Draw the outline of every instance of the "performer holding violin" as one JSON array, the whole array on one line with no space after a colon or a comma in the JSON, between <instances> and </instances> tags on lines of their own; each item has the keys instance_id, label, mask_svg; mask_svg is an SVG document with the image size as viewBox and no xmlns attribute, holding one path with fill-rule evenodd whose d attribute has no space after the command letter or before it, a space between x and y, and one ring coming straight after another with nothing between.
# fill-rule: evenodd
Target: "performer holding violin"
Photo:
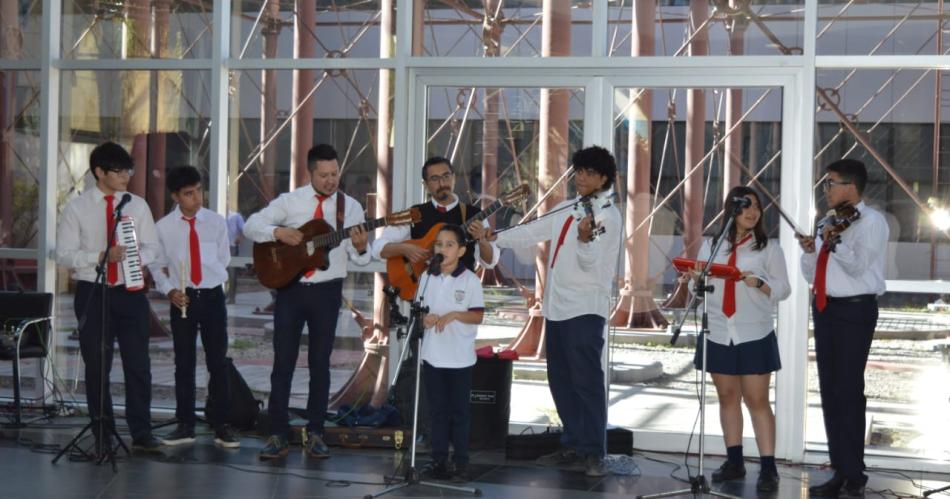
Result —
<instances>
[{"instance_id":1,"label":"performer holding violin","mask_svg":"<svg viewBox=\"0 0 950 499\"><path fill-rule=\"evenodd\" d=\"M865 165L858 160L843 159L826 166L827 174L822 185L828 206L835 212L820 223L818 237L800 237L800 244L803 250L801 266L805 279L813 284L813 313L815 348L824 421L831 464L835 471L833 479L809 488L812 496L863 497L867 478L863 459L866 400L864 393L864 372L878 316L877 296L885 293L884 260L889 230L884 215L864 204L862 197L868 177Z\"/></svg>"},{"instance_id":2,"label":"performer holding violin","mask_svg":"<svg viewBox=\"0 0 950 499\"><path fill-rule=\"evenodd\" d=\"M551 241L542 313L545 319L545 344L549 385L564 431L561 439L562 449L538 459L539 464L550 466L584 467L588 476L605 476L608 470L605 463L607 407L604 377L601 361L605 338L605 324L609 313L611 288L621 246L621 212L611 203L617 168L613 157L604 147L592 146L576 152L572 157L577 197L560 203L551 210L552 214L498 234L496 243L499 248L529 247L545 241Z\"/></svg>"},{"instance_id":3,"label":"performer holding violin","mask_svg":"<svg viewBox=\"0 0 950 499\"><path fill-rule=\"evenodd\" d=\"M743 478L746 473L742 449L743 419L741 405L743 400L750 414L761 462L757 486L759 492L777 491L779 479L774 457L775 445L775 419L769 401L769 386L772 373L780 369L781 365L773 317L777 303L790 295L790 289L783 250L778 244L770 244L764 227L760 197L756 191L742 185L729 190L724 207L726 214L737 213L715 262L736 267L741 270L741 280L716 280L713 292L706 294L709 326L707 369L711 374L720 402L720 417L728 458L719 469L712 474L712 482L720 482ZM712 245L705 243L698 254L701 260L708 259ZM701 370L702 342L697 347L694 365ZM695 278L698 270L690 270L690 277Z\"/></svg>"}]
</instances>

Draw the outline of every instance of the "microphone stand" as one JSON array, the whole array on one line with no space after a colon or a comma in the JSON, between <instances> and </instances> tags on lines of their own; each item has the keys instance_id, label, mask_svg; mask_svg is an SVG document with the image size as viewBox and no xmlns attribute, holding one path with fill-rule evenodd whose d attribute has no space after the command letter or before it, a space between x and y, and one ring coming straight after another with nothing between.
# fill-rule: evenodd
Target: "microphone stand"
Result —
<instances>
[{"instance_id":1,"label":"microphone stand","mask_svg":"<svg viewBox=\"0 0 950 499\"><path fill-rule=\"evenodd\" d=\"M682 495L691 495L696 496L705 495L729 499L739 499L738 497L712 490L704 475L704 450L706 393L707 350L709 332L708 315L708 302L705 298L705 294L714 291L714 287L707 284L710 270L724 240L735 222L735 218L743 209L741 205L737 205L734 211L726 221L722 230L716 238L710 255L696 282L692 298L684 314L673 329L671 340L671 345L675 345L684 323L689 315L689 311L697 308L700 300L702 300L701 329L702 354L701 367L699 452L698 475L694 477L689 477L690 488L645 495L638 495L636 499L651 499Z\"/></svg>"},{"instance_id":2,"label":"microphone stand","mask_svg":"<svg viewBox=\"0 0 950 499\"><path fill-rule=\"evenodd\" d=\"M475 488L457 486L422 480L420 473L416 466L417 437L421 374L422 366L421 351L424 332L424 316L429 312L429 307L424 305L424 294L429 282L430 275L428 271L424 274L425 280L424 286L417 287L416 295L411 304L407 342L401 353L395 372L390 384L389 398L391 403L395 396L395 386L403 364L414 347L416 360L415 384L413 402L413 424L411 436L410 465L406 471L404 481L375 493L365 495L363 499L371 499L417 484L449 491L470 493L475 496L481 496L482 492ZM402 329L397 330L397 340L400 335ZM393 293L393 297L398 296L398 291Z\"/></svg>"},{"instance_id":3,"label":"microphone stand","mask_svg":"<svg viewBox=\"0 0 950 499\"><path fill-rule=\"evenodd\" d=\"M99 414L98 421L90 420L80 432L57 454L52 463L56 464L61 457L74 448L90 460L96 458L96 464L100 465L107 461L111 463L113 472L117 472L116 449L112 444L113 436L127 456L132 454L116 431L114 422L111 418L107 426L104 412L107 380L106 371L107 333L109 326L108 288L105 283L109 250L115 242L118 223L121 218L123 203L120 203L115 212L114 223L109 233L107 246L96 268L97 275L93 285L93 294L98 286L101 307L99 348L100 352ZM80 448L78 443L87 431L92 431L96 437L93 455ZM79 330L81 331L88 317L92 296L91 292L84 307L83 315L79 321ZM97 429L92 430L95 424Z\"/></svg>"}]
</instances>

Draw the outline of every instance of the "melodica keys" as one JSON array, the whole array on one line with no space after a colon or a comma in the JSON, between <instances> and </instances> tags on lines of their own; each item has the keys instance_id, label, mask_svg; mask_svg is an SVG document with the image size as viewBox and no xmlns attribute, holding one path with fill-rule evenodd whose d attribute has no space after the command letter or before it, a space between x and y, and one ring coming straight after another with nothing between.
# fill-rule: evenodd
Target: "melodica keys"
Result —
<instances>
[{"instance_id":1,"label":"melodica keys","mask_svg":"<svg viewBox=\"0 0 950 499\"><path fill-rule=\"evenodd\" d=\"M122 268L125 281L125 286L128 291L136 291L144 288L145 284L144 277L133 218L128 216L123 216L118 223L117 232L118 244L126 247L125 258L122 262Z\"/></svg>"}]
</instances>

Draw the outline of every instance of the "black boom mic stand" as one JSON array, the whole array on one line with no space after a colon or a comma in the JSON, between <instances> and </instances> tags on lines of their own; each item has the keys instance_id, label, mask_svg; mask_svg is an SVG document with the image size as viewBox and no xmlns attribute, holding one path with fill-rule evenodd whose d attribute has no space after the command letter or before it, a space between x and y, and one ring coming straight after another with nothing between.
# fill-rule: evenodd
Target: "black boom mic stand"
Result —
<instances>
[{"instance_id":1,"label":"black boom mic stand","mask_svg":"<svg viewBox=\"0 0 950 499\"><path fill-rule=\"evenodd\" d=\"M88 318L93 294L97 289L100 293L100 325L99 348L100 359L99 374L99 407L98 418L89 422L53 459L54 465L64 455L74 449L84 456L100 465L107 461L111 463L114 472L117 472L116 449L111 442L114 437L127 456L132 454L118 434L113 420L105 417L105 405L107 380L106 371L107 333L109 329L109 311L108 300L109 294L105 281L109 250L115 242L118 223L122 215L122 210L132 197L126 193L115 209L114 224L109 229L108 244L96 268L97 273L93 288L83 308L83 315L79 320L78 329L81 331ZM95 435L95 444L92 456L77 444L89 430Z\"/></svg>"},{"instance_id":2,"label":"black boom mic stand","mask_svg":"<svg viewBox=\"0 0 950 499\"><path fill-rule=\"evenodd\" d=\"M690 310L695 310L702 300L701 329L701 345L702 351L701 370L699 452L698 475L694 477L689 477L690 488L645 495L638 495L636 499L653 499L672 496L687 495L700 496L705 495L729 499L740 499L735 496L711 490L704 474L704 450L706 394L707 347L709 330L706 294L713 291L714 287L707 284L710 271L722 244L735 221L736 216L741 213L744 204L736 204L734 212L729 215L720 233L715 240L713 248L705 266L696 280L692 298L684 314L673 329L671 344L675 344Z\"/></svg>"},{"instance_id":3,"label":"black boom mic stand","mask_svg":"<svg viewBox=\"0 0 950 499\"><path fill-rule=\"evenodd\" d=\"M413 424L411 438L410 463L405 473L404 481L375 493L365 495L363 499L372 499L414 485L423 485L448 491L469 493L475 496L482 496L481 490L475 488L454 486L446 484L422 480L420 472L416 466L417 438L421 372L422 368L421 349L425 329L424 322L424 317L430 309L423 304L425 292L431 274L427 272L423 274L425 280L424 285L417 287L416 295L411 304L407 330L409 335L390 383L390 401L395 395L395 388L402 366L407 360L410 351L414 351L416 363L415 372L413 404ZM394 304L394 297L398 295L398 291L392 292L386 291L387 295L391 296ZM398 324L398 319L407 320L402 314L397 314L397 318L392 324Z\"/></svg>"}]
</instances>

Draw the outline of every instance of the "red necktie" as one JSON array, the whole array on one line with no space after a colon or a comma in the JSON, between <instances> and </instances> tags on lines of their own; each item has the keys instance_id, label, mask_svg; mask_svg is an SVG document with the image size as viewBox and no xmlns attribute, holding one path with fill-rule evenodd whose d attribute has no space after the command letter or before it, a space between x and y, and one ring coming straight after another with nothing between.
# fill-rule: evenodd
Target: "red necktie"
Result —
<instances>
[{"instance_id":1,"label":"red necktie","mask_svg":"<svg viewBox=\"0 0 950 499\"><path fill-rule=\"evenodd\" d=\"M551 268L553 268L555 264L558 254L564 242L565 238L570 226L574 220L574 216L569 216L562 227L558 240L551 263Z\"/></svg>"},{"instance_id":2,"label":"red necktie","mask_svg":"<svg viewBox=\"0 0 950 499\"><path fill-rule=\"evenodd\" d=\"M107 201L106 210L106 231L107 245L114 230L114 226L116 222L114 219L114 207L113 203L114 199L114 195L108 195L103 197ZM109 262L107 266L107 281L110 286L114 286L118 280L118 262ZM116 246L116 242L113 238L112 242L112 246Z\"/></svg>"},{"instance_id":3,"label":"red necktie","mask_svg":"<svg viewBox=\"0 0 950 499\"><path fill-rule=\"evenodd\" d=\"M828 260L830 255L830 251L827 245L823 245L819 253L814 283L815 303L819 312L823 311L827 303L826 288L826 277Z\"/></svg>"},{"instance_id":4,"label":"red necktie","mask_svg":"<svg viewBox=\"0 0 950 499\"><path fill-rule=\"evenodd\" d=\"M438 205L436 208L438 212L442 213L446 213L447 211L445 207L441 205Z\"/></svg>"},{"instance_id":5,"label":"red necktie","mask_svg":"<svg viewBox=\"0 0 950 499\"><path fill-rule=\"evenodd\" d=\"M724 295L722 307L722 311L726 317L732 317L736 310L735 293L736 281L728 278L725 282ZM734 267L736 264L738 248L750 239L751 235L744 238L733 246L733 247L728 260L728 265Z\"/></svg>"},{"instance_id":6,"label":"red necktie","mask_svg":"<svg viewBox=\"0 0 950 499\"><path fill-rule=\"evenodd\" d=\"M202 279L200 248L199 239L195 227L196 217L188 218L182 216L182 219L188 222L190 226L189 244L190 250L190 275L192 283L196 286L198 286Z\"/></svg>"},{"instance_id":7,"label":"red necktie","mask_svg":"<svg viewBox=\"0 0 950 499\"><path fill-rule=\"evenodd\" d=\"M314 195L317 199L317 205L313 217L315 219L324 219L324 214L322 206L324 201L330 197L318 194ZM314 274L316 269L309 269L304 273L304 277L308 278Z\"/></svg>"}]
</instances>

